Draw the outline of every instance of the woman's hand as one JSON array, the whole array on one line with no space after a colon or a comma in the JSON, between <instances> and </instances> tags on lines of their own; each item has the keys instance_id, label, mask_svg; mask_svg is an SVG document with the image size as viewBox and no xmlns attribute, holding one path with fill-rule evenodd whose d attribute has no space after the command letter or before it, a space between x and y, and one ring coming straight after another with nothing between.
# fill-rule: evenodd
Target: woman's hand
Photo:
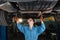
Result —
<instances>
[{"instance_id":1,"label":"woman's hand","mask_svg":"<svg viewBox=\"0 0 60 40\"><path fill-rule=\"evenodd\" d=\"M18 23L18 22L22 23L23 22L22 18L14 17L13 17L16 22Z\"/></svg>"},{"instance_id":2,"label":"woman's hand","mask_svg":"<svg viewBox=\"0 0 60 40\"><path fill-rule=\"evenodd\" d=\"M14 21L16 21L17 23L18 19L17 17L13 17Z\"/></svg>"},{"instance_id":3,"label":"woman's hand","mask_svg":"<svg viewBox=\"0 0 60 40\"><path fill-rule=\"evenodd\" d=\"M43 18L41 14L40 19L41 24L43 22Z\"/></svg>"}]
</instances>

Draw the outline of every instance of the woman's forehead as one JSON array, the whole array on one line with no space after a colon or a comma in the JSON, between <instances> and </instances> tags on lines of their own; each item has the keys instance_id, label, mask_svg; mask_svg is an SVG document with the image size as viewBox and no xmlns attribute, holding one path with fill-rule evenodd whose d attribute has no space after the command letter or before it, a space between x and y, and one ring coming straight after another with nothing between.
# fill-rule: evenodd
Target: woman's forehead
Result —
<instances>
[{"instance_id":1,"label":"woman's forehead","mask_svg":"<svg viewBox=\"0 0 60 40\"><path fill-rule=\"evenodd\" d=\"M27 19L30 20L34 20L31 18Z\"/></svg>"}]
</instances>

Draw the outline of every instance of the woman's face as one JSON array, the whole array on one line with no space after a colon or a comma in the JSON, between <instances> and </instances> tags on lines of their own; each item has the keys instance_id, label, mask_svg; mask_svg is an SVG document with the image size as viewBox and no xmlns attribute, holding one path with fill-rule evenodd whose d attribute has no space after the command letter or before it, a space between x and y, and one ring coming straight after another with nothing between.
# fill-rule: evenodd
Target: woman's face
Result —
<instances>
[{"instance_id":1,"label":"woman's face","mask_svg":"<svg viewBox=\"0 0 60 40\"><path fill-rule=\"evenodd\" d=\"M34 25L34 22L32 18L29 18L28 21L29 26L30 25Z\"/></svg>"}]
</instances>

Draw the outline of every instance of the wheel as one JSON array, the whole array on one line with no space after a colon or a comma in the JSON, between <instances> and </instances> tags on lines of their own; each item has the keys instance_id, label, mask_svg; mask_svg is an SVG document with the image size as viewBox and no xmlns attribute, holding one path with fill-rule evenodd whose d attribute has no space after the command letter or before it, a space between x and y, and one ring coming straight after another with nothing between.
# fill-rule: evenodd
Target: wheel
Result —
<instances>
[{"instance_id":1,"label":"wheel","mask_svg":"<svg viewBox=\"0 0 60 40\"><path fill-rule=\"evenodd\" d=\"M7 26L7 21L6 23L5 14L4 16L5 12L1 10L0 11L0 25Z\"/></svg>"}]
</instances>

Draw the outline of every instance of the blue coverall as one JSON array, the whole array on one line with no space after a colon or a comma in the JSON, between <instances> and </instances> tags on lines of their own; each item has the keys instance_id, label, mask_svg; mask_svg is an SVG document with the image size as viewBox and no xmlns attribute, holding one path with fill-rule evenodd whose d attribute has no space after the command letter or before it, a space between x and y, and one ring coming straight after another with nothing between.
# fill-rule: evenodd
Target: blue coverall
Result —
<instances>
[{"instance_id":1,"label":"blue coverall","mask_svg":"<svg viewBox=\"0 0 60 40\"><path fill-rule=\"evenodd\" d=\"M22 24L18 23L17 22L17 26L19 30L23 33L24 33L25 37L25 40L37 40L39 35L43 33L45 30L45 24L43 22L40 26L36 27L33 26L32 30L30 30L29 26L23 26Z\"/></svg>"}]
</instances>

